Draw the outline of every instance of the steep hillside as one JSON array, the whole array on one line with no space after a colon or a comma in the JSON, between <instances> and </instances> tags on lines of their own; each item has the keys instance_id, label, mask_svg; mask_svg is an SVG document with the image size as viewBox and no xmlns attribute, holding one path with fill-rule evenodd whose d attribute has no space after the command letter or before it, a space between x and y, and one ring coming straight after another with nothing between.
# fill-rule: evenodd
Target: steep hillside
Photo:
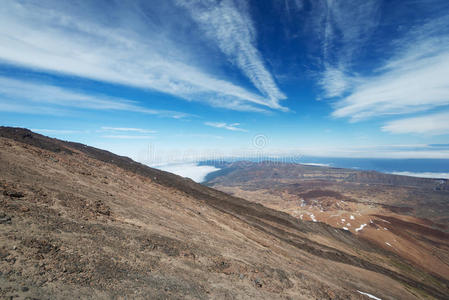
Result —
<instances>
[{"instance_id":1,"label":"steep hillside","mask_svg":"<svg viewBox=\"0 0 449 300\"><path fill-rule=\"evenodd\" d=\"M150 168L123 157L84 145L47 138L25 129L0 127L0 297L26 297L43 299L66 298L105 298L118 297L159 299L174 298L200 299L235 298L278 299L367 299L366 293L384 299L412 299L431 298L444 299L449 293L449 281L439 272L433 273L418 265L411 265L408 260L353 233L321 223L303 221L287 213L274 210L252 202L235 197L175 175ZM447 235L431 239L442 248L447 247Z\"/></svg>"}]
</instances>

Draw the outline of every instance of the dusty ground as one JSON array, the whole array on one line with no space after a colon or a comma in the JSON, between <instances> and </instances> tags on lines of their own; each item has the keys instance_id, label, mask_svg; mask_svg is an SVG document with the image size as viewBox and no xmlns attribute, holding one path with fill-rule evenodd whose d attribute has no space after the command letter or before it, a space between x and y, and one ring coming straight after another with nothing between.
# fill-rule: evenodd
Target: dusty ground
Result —
<instances>
[{"instance_id":1,"label":"dusty ground","mask_svg":"<svg viewBox=\"0 0 449 300\"><path fill-rule=\"evenodd\" d=\"M320 167L314 167L298 165L278 165L243 163L226 165L221 172L209 180L208 184L222 191L266 206L274 209L286 212L300 220L324 223L350 232L402 257L420 267L449 280L449 237L447 230L449 215L449 191L447 191L447 181L443 180L421 179L377 173Z\"/></svg>"},{"instance_id":2,"label":"dusty ground","mask_svg":"<svg viewBox=\"0 0 449 300\"><path fill-rule=\"evenodd\" d=\"M393 251L379 247L356 234L318 222L306 222L287 214L211 189L175 175L152 169L107 152L78 144L49 139L25 130L0 127L0 297L49 299L62 298L242 299L368 299L360 291L385 299L401 299L444 298L449 294L448 281L440 274L434 274L419 266L414 266Z\"/></svg>"}]
</instances>

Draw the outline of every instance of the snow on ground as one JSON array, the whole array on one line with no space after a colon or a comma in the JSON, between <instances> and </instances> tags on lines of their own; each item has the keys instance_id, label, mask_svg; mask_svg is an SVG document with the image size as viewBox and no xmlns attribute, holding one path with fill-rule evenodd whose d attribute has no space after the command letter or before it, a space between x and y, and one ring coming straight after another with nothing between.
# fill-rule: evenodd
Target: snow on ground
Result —
<instances>
[{"instance_id":1,"label":"snow on ground","mask_svg":"<svg viewBox=\"0 0 449 300\"><path fill-rule=\"evenodd\" d=\"M317 220L315 218L314 214L311 214L310 216L313 222L317 222Z\"/></svg>"},{"instance_id":2,"label":"snow on ground","mask_svg":"<svg viewBox=\"0 0 449 300\"><path fill-rule=\"evenodd\" d=\"M349 223L347 223L346 226L350 227L352 225Z\"/></svg>"},{"instance_id":3,"label":"snow on ground","mask_svg":"<svg viewBox=\"0 0 449 300\"><path fill-rule=\"evenodd\" d=\"M354 220L355 218L352 214L350 217L351 220Z\"/></svg>"},{"instance_id":4,"label":"snow on ground","mask_svg":"<svg viewBox=\"0 0 449 300\"><path fill-rule=\"evenodd\" d=\"M343 227L344 230L350 230L346 227Z\"/></svg>"},{"instance_id":5,"label":"snow on ground","mask_svg":"<svg viewBox=\"0 0 449 300\"><path fill-rule=\"evenodd\" d=\"M387 242L386 242L384 243L386 244L391 247L393 246L389 243Z\"/></svg>"},{"instance_id":6,"label":"snow on ground","mask_svg":"<svg viewBox=\"0 0 449 300\"><path fill-rule=\"evenodd\" d=\"M368 297L372 299L378 300L382 300L382 299L368 293L362 292L358 290L357 291L357 292Z\"/></svg>"},{"instance_id":7,"label":"snow on ground","mask_svg":"<svg viewBox=\"0 0 449 300\"><path fill-rule=\"evenodd\" d=\"M361 226L355 229L356 231L357 232L361 230L366 226L368 225L366 224L361 224L363 225L359 225Z\"/></svg>"},{"instance_id":8,"label":"snow on ground","mask_svg":"<svg viewBox=\"0 0 449 300\"><path fill-rule=\"evenodd\" d=\"M343 218L340 220L343 222L347 221Z\"/></svg>"}]
</instances>

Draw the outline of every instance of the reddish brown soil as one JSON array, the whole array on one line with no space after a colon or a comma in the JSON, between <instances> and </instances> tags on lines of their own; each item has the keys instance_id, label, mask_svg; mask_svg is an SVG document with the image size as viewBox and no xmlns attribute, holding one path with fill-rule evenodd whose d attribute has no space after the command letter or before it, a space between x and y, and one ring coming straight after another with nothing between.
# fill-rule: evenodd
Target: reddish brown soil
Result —
<instances>
[{"instance_id":1,"label":"reddish brown soil","mask_svg":"<svg viewBox=\"0 0 449 300\"><path fill-rule=\"evenodd\" d=\"M449 218L449 193L446 188L441 187L448 183L439 180L412 178L399 178L393 175L359 171L287 164L252 163L223 165L221 171L210 177L207 184L232 195L256 202L277 210L284 211L301 220L327 224L347 231L401 257L411 264L447 280L449 279L449 236L446 223L438 223Z\"/></svg>"}]
</instances>

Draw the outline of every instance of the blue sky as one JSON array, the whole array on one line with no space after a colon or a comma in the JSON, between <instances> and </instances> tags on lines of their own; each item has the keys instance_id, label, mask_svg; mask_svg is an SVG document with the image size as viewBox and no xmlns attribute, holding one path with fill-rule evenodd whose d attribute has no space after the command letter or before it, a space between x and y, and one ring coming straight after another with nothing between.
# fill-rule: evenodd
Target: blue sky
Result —
<instances>
[{"instance_id":1,"label":"blue sky","mask_svg":"<svg viewBox=\"0 0 449 300\"><path fill-rule=\"evenodd\" d=\"M363 0L349 1L315 0L241 0L93 1L3 0L0 10L0 125L27 127L49 136L86 143L143 161L155 153L161 161L224 155L241 156L260 151L273 155L301 155L355 157L424 158L449 158L449 2L445 0L404 0L398 1Z\"/></svg>"}]
</instances>

